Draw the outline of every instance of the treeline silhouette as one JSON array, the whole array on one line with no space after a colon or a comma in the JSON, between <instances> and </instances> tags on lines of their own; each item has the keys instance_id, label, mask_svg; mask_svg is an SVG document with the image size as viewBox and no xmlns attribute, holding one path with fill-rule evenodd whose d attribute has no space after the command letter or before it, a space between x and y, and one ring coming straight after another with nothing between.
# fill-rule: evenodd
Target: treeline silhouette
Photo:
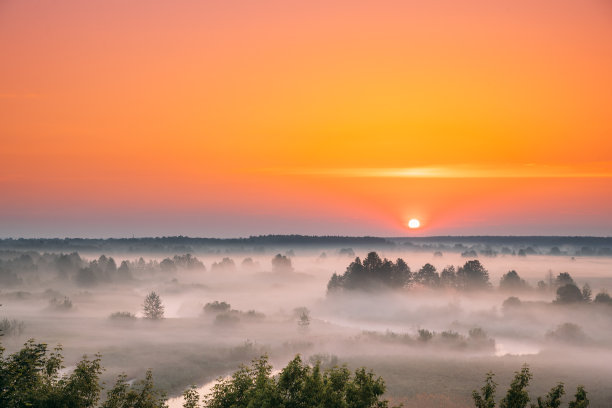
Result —
<instances>
[{"instance_id":1,"label":"treeline silhouette","mask_svg":"<svg viewBox=\"0 0 612 408\"><path fill-rule=\"evenodd\" d=\"M465 290L485 289L491 286L488 272L478 260L470 260L460 267L448 266L439 273L435 267L428 263L414 273L402 258L398 258L395 262L387 259L383 259L375 252L370 252L363 261L358 257L350 264L343 275L333 274L328 284L328 293L334 293L345 290L373 290L389 288L405 288L417 285L434 288L449 287Z\"/></svg>"},{"instance_id":2,"label":"treeline silhouette","mask_svg":"<svg viewBox=\"0 0 612 408\"><path fill-rule=\"evenodd\" d=\"M223 248L230 251L249 251L260 252L270 247L320 247L341 246L368 247L372 249L395 247L407 250L422 251L433 251L440 255L444 252L462 253L470 257L481 256L485 257L509 255L525 256L532 255L571 256L612 256L612 237L515 236L446 236L390 238L367 236L358 237L344 236L311 236L310 235L264 235L239 238L207 238L180 236L117 238L98 239L98 238L11 238L0 239L0 250L71 251L162 253L175 252L216 252Z\"/></svg>"},{"instance_id":3,"label":"treeline silhouette","mask_svg":"<svg viewBox=\"0 0 612 408\"><path fill-rule=\"evenodd\" d=\"M87 238L12 238L0 239L0 250L7 250L66 251L112 251L148 253L155 252L191 252L195 249L220 248L244 249L246 247L257 250L267 246L359 246L382 247L394 246L394 244L386 238L366 236L361 237L341 236L276 235L261 235L242 238L203 238L182 236L129 238L109 238L105 239Z\"/></svg>"},{"instance_id":4,"label":"treeline silhouette","mask_svg":"<svg viewBox=\"0 0 612 408\"><path fill-rule=\"evenodd\" d=\"M91 286L101 283L132 281L134 272L171 272L178 269L197 270L205 270L204 264L191 254L177 255L165 258L160 262L153 260L146 261L141 257L136 261L123 260L119 266L113 258L102 254L98 259L87 261L75 252L69 254L59 253L47 253L41 254L31 251L26 253L22 253L14 258L0 259L0 284L7 286L13 286L23 283L25 279L35 277L39 273L54 274L59 281L72 281L81 286Z\"/></svg>"},{"instance_id":5,"label":"treeline silhouette","mask_svg":"<svg viewBox=\"0 0 612 408\"><path fill-rule=\"evenodd\" d=\"M375 291L379 290L424 287L432 289L454 289L462 291L483 290L494 289L487 270L479 260L470 260L457 267L450 265L439 272L435 266L427 263L414 273L403 259L399 258L394 262L386 258L382 259L376 252L369 252L363 261L358 257L349 265L343 274L333 274L327 285L328 294L332 295L343 292L358 291ZM592 302L612 305L612 298L604 289L593 298L591 289L588 283L579 288L569 273L565 272L561 273L555 278L550 274L547 283L543 280L539 281L536 288L532 288L516 271L512 270L501 276L498 290L509 293L519 293L530 290L551 291L556 291L555 303L588 303ZM511 296L509 304L514 303Z\"/></svg>"}]
</instances>

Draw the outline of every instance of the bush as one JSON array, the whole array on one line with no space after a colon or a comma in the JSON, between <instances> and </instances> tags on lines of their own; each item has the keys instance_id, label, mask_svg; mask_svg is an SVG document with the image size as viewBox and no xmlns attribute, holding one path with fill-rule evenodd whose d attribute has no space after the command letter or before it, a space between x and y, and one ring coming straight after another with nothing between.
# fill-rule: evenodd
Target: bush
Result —
<instances>
[{"instance_id":1,"label":"bush","mask_svg":"<svg viewBox=\"0 0 612 408\"><path fill-rule=\"evenodd\" d=\"M572 344L583 344L589 341L588 337L580 326L572 323L565 323L560 325L554 330L547 332L546 337L548 339L560 342Z\"/></svg>"},{"instance_id":2,"label":"bush","mask_svg":"<svg viewBox=\"0 0 612 408\"><path fill-rule=\"evenodd\" d=\"M49 302L49 307L52 309L62 311L66 311L72 309L73 305L72 301L67 297L64 297L64 299L60 300L56 298L51 299Z\"/></svg>"},{"instance_id":3,"label":"bush","mask_svg":"<svg viewBox=\"0 0 612 408\"><path fill-rule=\"evenodd\" d=\"M114 320L133 320L137 319L136 315L129 312L113 312L109 317L109 319Z\"/></svg>"},{"instance_id":4,"label":"bush","mask_svg":"<svg viewBox=\"0 0 612 408\"><path fill-rule=\"evenodd\" d=\"M206 304L203 309L206 314L215 314L227 312L231 310L231 306L230 304L225 302L225 301L220 302L218 301L215 301L207 303Z\"/></svg>"}]
</instances>

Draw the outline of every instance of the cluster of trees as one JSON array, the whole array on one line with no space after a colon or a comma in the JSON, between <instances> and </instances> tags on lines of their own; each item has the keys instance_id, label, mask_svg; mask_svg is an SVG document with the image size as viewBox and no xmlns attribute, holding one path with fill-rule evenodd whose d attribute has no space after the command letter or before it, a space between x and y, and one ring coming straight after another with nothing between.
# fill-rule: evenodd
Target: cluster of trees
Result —
<instances>
[{"instance_id":1,"label":"cluster of trees","mask_svg":"<svg viewBox=\"0 0 612 408\"><path fill-rule=\"evenodd\" d=\"M210 315L215 317L215 324L224 325L230 325L238 323L242 320L257 321L263 320L265 318L265 314L253 310L249 310L245 312L231 308L230 304L224 301L213 301L205 304L203 311L205 315Z\"/></svg>"},{"instance_id":2,"label":"cluster of trees","mask_svg":"<svg viewBox=\"0 0 612 408\"><path fill-rule=\"evenodd\" d=\"M328 294L345 290L373 290L387 288L403 288L418 285L434 288L444 287L465 290L485 289L491 286L488 272L478 260L469 260L461 267L448 266L439 273L433 265L427 263L416 272L412 272L404 260L399 258L394 262L385 258L381 259L377 252L370 252L363 261L358 257L350 264L343 275L333 274L328 284Z\"/></svg>"},{"instance_id":3,"label":"cluster of trees","mask_svg":"<svg viewBox=\"0 0 612 408\"><path fill-rule=\"evenodd\" d=\"M486 350L495 350L495 340L489 337L482 328L476 327L469 330L467 336L461 334L455 331L451 330L436 332L425 329L419 329L416 338L406 333L397 333L390 331L383 333L372 331L364 331L361 335L369 340L378 341L388 343L396 343L408 345L432 345L454 349L472 349L481 351Z\"/></svg>"},{"instance_id":4,"label":"cluster of trees","mask_svg":"<svg viewBox=\"0 0 612 408\"><path fill-rule=\"evenodd\" d=\"M581 290L577 285L569 273L565 272L559 274L556 278L554 282L556 288L556 296L555 303L565 304L572 303L591 303L608 304L612 305L612 299L608 293L604 290L597 294L593 300L592 295L592 291L588 283L585 283Z\"/></svg>"},{"instance_id":5,"label":"cluster of trees","mask_svg":"<svg viewBox=\"0 0 612 408\"><path fill-rule=\"evenodd\" d=\"M234 261L230 258L229 257L225 257L219 262L215 262L211 265L211 269L213 272L234 271L236 268Z\"/></svg>"},{"instance_id":6,"label":"cluster of trees","mask_svg":"<svg viewBox=\"0 0 612 408\"><path fill-rule=\"evenodd\" d=\"M34 251L25 253L16 253L11 257L4 259L0 258L0 285L7 286L13 286L37 280L39 272L49 273L60 281L72 281L81 287L91 287L99 284L115 282L126 282L134 279L135 274L152 273L160 272L169 273L179 270L192 270L205 271L206 267L200 259L188 253L165 258L161 261L153 260L146 261L141 257L135 261L125 260L118 265L113 257L102 255L97 259L89 261L85 260L76 252L68 254L60 253L48 253L40 254ZM276 254L271 261L273 272L293 272L292 259L287 255ZM225 256L221 261L212 263L211 268L212 272L224 272L236 270L235 260ZM258 268L259 264L248 256L243 261L241 265L243 269L250 270Z\"/></svg>"},{"instance_id":7,"label":"cluster of trees","mask_svg":"<svg viewBox=\"0 0 612 408\"><path fill-rule=\"evenodd\" d=\"M356 369L353 374L344 366L340 367L336 366L323 370L319 362L311 366L303 362L298 354L277 376L272 376L272 367L265 356L253 361L250 366L243 366L229 378L220 380L213 388L211 394L204 399L203 408L221 408L274 407L283 408L316 407L373 408L388 408L388 400L381 399L386 389L384 380L364 368ZM192 389L185 392L185 406L192 408L200 407L198 394Z\"/></svg>"},{"instance_id":8,"label":"cluster of trees","mask_svg":"<svg viewBox=\"0 0 612 408\"><path fill-rule=\"evenodd\" d=\"M0 259L0 284L7 286L13 286L23 283L25 278L32 277L41 271L54 273L57 279L61 281L72 281L81 286L88 287L102 283L132 281L134 272L154 272L158 271L171 272L180 268L191 270L196 269L205 270L204 264L191 254L176 255L171 258L165 258L161 262L153 261L146 262L142 257L135 261L122 261L120 265L111 257L102 254L98 259L90 261L85 260L76 252L68 254L60 253L48 253L40 254L36 252L27 252L10 259Z\"/></svg>"},{"instance_id":9,"label":"cluster of trees","mask_svg":"<svg viewBox=\"0 0 612 408\"><path fill-rule=\"evenodd\" d=\"M499 404L499 408L527 408L531 400L527 390L530 382L533 377L527 365L524 365L520 372L515 372L515 376L511 383L509 388ZM472 394L476 408L496 408L496 404L495 397L497 385L493 380L494 374L490 372L486 374L485 383L479 392L474 390ZM552 388L546 396L542 397L537 397L536 402L529 405L532 408L559 408L562 402L562 398L565 394L564 383L559 383ZM569 402L568 408L588 408L589 404L586 391L583 386L578 386L573 400Z\"/></svg>"},{"instance_id":10,"label":"cluster of trees","mask_svg":"<svg viewBox=\"0 0 612 408\"><path fill-rule=\"evenodd\" d=\"M272 260L273 271L281 273L288 272L293 272L293 268L291 259L287 256L279 254L277 254Z\"/></svg>"},{"instance_id":11,"label":"cluster of trees","mask_svg":"<svg viewBox=\"0 0 612 408\"><path fill-rule=\"evenodd\" d=\"M372 290L418 286L433 288L453 288L461 290L475 290L492 288L488 272L479 260L469 260L462 266L456 268L451 265L438 272L435 266L428 263L424 265L417 271L413 272L403 259L399 258L394 262L385 258L381 259L377 252L370 252L363 261L358 257L348 266L344 274L339 275L334 273L327 284L328 293L335 293L347 290ZM580 289L568 272L562 272L555 278L550 274L547 284L544 280L538 282L537 289L543 291L556 291L556 298L555 303L589 303L612 304L612 298L604 289L593 298L591 289L587 282ZM514 269L501 276L499 287L500 291L516 293L532 289L529 285Z\"/></svg>"},{"instance_id":12,"label":"cluster of trees","mask_svg":"<svg viewBox=\"0 0 612 408\"><path fill-rule=\"evenodd\" d=\"M100 395L103 387L99 378L103 370L99 354L90 359L85 355L70 374L62 375L63 361L62 350L59 346L49 352L47 345L29 340L22 349L5 357L4 349L0 346L0 406L8 408L35 407L43 408L48 407L81 408L99 407L104 408L126 408L130 407L157 408L166 407L164 394L154 387L151 371L147 372L144 380L129 384L125 375L119 376L114 386L108 391L106 401L100 402Z\"/></svg>"},{"instance_id":13,"label":"cluster of trees","mask_svg":"<svg viewBox=\"0 0 612 408\"><path fill-rule=\"evenodd\" d=\"M194 386L184 392L184 408L224 408L271 407L286 408L309 407L381 408L388 407L388 402L382 398L386 388L383 379L362 367L351 373L345 366L322 369L319 361L312 366L304 363L298 354L277 376L272 376L272 368L266 356L254 360L250 366L243 366L230 377L219 381L200 404L200 398ZM100 354L90 358L84 356L71 373L62 375L63 357L59 346L49 352L47 345L30 340L18 352L5 356L4 349L0 346L0 406L9 408L36 407L93 408L167 408L165 394L154 385L152 371L147 371L144 381L128 382L126 375L120 375L112 388L108 390L105 401L101 401L102 384L99 378L103 370Z\"/></svg>"}]
</instances>

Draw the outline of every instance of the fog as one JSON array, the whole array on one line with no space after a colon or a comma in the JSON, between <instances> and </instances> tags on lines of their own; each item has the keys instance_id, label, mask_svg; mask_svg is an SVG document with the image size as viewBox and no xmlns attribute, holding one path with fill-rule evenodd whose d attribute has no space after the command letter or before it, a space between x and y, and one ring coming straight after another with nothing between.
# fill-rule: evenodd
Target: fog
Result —
<instances>
[{"instance_id":1,"label":"fog","mask_svg":"<svg viewBox=\"0 0 612 408\"><path fill-rule=\"evenodd\" d=\"M299 353L307 360L372 368L388 382L387 398L409 406L471 407L470 391L481 387L485 372L494 371L503 390L523 363L529 364L534 373L533 394L542 394L561 380L569 389L584 384L594 407L612 404L612 364L612 304L598 294L612 288L612 258L596 247L588 252L582 243L566 243L551 255L552 244L515 241L510 249L493 241L458 247L446 241L410 244L400 241L385 245L323 243L318 245L269 244L250 247L220 242L213 247L118 246L109 248L91 245L75 252L74 244L55 244L52 249L30 245L26 248L4 241L0 253L0 318L4 318L2 344L10 352L17 350L28 338L65 348L67 371L85 354L101 353L105 382L110 385L117 374L125 372L130 379L142 378L148 368L153 369L155 382L174 398L191 384L209 389L215 379L265 353L277 369ZM340 290L327 290L332 274L343 275L357 256L363 262L371 251L394 262L401 257L414 275L427 263L434 266L438 275L450 264L458 270L469 261L477 259L486 270L491 286L470 289L413 281L393 287L371 285L370 279L363 287L340 286ZM587 283L592 293L590 301L560 301L558 275L567 272L581 291ZM150 292L158 294L164 307L164 319L144 319L143 303ZM500 289L500 278L513 269L526 283ZM517 255L519 248L531 248L528 254Z\"/></svg>"}]
</instances>

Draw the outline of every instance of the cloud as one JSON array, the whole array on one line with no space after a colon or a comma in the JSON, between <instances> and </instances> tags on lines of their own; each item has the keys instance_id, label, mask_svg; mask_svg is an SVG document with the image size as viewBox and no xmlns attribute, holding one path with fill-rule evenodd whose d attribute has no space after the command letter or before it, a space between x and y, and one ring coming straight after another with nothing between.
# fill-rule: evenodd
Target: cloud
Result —
<instances>
[{"instance_id":1,"label":"cloud","mask_svg":"<svg viewBox=\"0 0 612 408\"><path fill-rule=\"evenodd\" d=\"M565 166L536 164L502 165L444 165L396 168L318 168L312 169L304 168L282 169L265 169L266 172L297 175L304 175L334 177L377 178L612 178L612 162L603 162L601 163L589 163Z\"/></svg>"}]
</instances>

